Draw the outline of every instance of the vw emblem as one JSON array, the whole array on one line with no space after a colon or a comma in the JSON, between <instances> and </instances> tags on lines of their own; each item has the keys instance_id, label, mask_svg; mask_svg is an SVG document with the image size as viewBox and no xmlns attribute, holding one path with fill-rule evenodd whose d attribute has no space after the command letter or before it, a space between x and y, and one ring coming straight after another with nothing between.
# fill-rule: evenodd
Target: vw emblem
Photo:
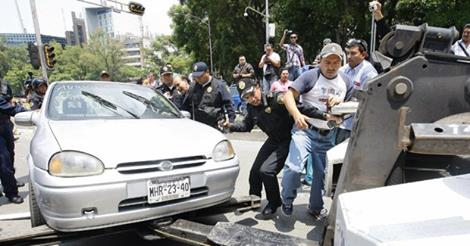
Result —
<instances>
[{"instance_id":1,"label":"vw emblem","mask_svg":"<svg viewBox=\"0 0 470 246\"><path fill-rule=\"evenodd\" d=\"M169 171L173 169L173 163L170 161L163 161L160 165L160 170L163 171Z\"/></svg>"}]
</instances>

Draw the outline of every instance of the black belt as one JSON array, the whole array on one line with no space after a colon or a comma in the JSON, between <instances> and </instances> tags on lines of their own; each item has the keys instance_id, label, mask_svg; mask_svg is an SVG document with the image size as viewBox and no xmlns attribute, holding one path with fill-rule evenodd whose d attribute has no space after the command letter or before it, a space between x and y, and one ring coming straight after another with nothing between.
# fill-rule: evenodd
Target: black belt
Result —
<instances>
[{"instance_id":1,"label":"black belt","mask_svg":"<svg viewBox=\"0 0 470 246\"><path fill-rule=\"evenodd\" d=\"M320 135L325 136L329 134L331 130L321 129L318 128L312 125L310 125L309 129L313 130L319 133Z\"/></svg>"}]
</instances>

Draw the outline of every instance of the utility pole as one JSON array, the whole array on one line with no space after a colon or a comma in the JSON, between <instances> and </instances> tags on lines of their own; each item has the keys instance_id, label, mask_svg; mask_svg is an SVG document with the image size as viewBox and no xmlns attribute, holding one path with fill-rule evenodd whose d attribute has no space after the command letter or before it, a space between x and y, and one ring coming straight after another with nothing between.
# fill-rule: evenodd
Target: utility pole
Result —
<instances>
[{"instance_id":1,"label":"utility pole","mask_svg":"<svg viewBox=\"0 0 470 246\"><path fill-rule=\"evenodd\" d=\"M36 40L39 53L40 60L42 73L44 79L49 83L48 79L46 66L45 59L45 55L41 38L41 37L38 18L36 8L35 0L30 0L30 4L34 26L36 36Z\"/></svg>"},{"instance_id":2,"label":"utility pole","mask_svg":"<svg viewBox=\"0 0 470 246\"><path fill-rule=\"evenodd\" d=\"M141 35L140 40L140 59L141 67L144 68L144 35L143 17L144 16L139 16L139 22Z\"/></svg>"},{"instance_id":3,"label":"utility pole","mask_svg":"<svg viewBox=\"0 0 470 246\"><path fill-rule=\"evenodd\" d=\"M265 17L266 33L266 44L270 43L269 42L269 16L270 18L269 13L269 5L268 0L266 0L265 3Z\"/></svg>"},{"instance_id":4,"label":"utility pole","mask_svg":"<svg viewBox=\"0 0 470 246\"><path fill-rule=\"evenodd\" d=\"M211 74L214 75L213 62L212 46L212 42L211 31L210 19L208 16L207 21L208 27L209 43L210 58L210 62Z\"/></svg>"},{"instance_id":5,"label":"utility pole","mask_svg":"<svg viewBox=\"0 0 470 246\"><path fill-rule=\"evenodd\" d=\"M27 31L24 25L20 10L18 4L17 0L13 1L15 2L15 4L18 16L21 26L23 33L26 34L27 32Z\"/></svg>"}]
</instances>

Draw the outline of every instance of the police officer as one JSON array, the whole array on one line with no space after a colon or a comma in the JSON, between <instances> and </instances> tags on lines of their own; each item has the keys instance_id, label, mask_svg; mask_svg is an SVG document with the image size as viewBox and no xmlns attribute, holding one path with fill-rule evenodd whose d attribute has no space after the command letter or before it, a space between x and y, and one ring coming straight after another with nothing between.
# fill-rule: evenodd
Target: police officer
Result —
<instances>
[{"instance_id":1,"label":"police officer","mask_svg":"<svg viewBox=\"0 0 470 246\"><path fill-rule=\"evenodd\" d=\"M198 121L216 128L220 129L220 122L228 118L228 122L233 122L235 118L235 113L232 106L231 96L227 86L221 81L210 75L207 64L203 62L198 62L193 65L193 70L192 77L197 82L193 84L189 90L189 99L182 108L184 110L191 111L194 120Z\"/></svg>"},{"instance_id":2,"label":"police officer","mask_svg":"<svg viewBox=\"0 0 470 246\"><path fill-rule=\"evenodd\" d=\"M181 108L182 100L182 99L179 94L175 85L173 76L172 67L167 65L164 65L160 70L160 79L161 85L157 86L156 90L163 94L166 98L173 102L178 108Z\"/></svg>"},{"instance_id":3,"label":"police officer","mask_svg":"<svg viewBox=\"0 0 470 246\"><path fill-rule=\"evenodd\" d=\"M26 111L23 107L10 102L13 95L6 93L2 88L2 92L0 96L0 179L6 196L10 202L18 204L23 202L23 198L18 195L17 181L14 176L15 170L13 165L14 157L14 147L13 124L9 118L19 112ZM0 80L2 87L7 86L4 81Z\"/></svg>"},{"instance_id":4,"label":"police officer","mask_svg":"<svg viewBox=\"0 0 470 246\"><path fill-rule=\"evenodd\" d=\"M262 215L266 217L275 213L282 203L281 201L278 181L276 176L283 167L288 154L291 137L291 130L294 122L286 109L282 103L282 94L276 94L273 96L268 96L266 100L262 100L263 95L260 86L256 84L244 83L243 81L239 83L239 89L242 89L242 96L247 102L247 115L242 122L233 124L225 124L231 131L238 132L248 132L252 130L254 125L258 125L261 130L268 135L268 139L263 144L256 157L251 169L249 179L250 187L249 194L261 197L262 184L264 185L268 202L266 206L262 211ZM267 101L267 106L262 102Z\"/></svg>"},{"instance_id":5,"label":"police officer","mask_svg":"<svg viewBox=\"0 0 470 246\"><path fill-rule=\"evenodd\" d=\"M36 78L32 80L32 85L33 91L31 97L31 109L33 110L40 109L42 105L43 100L48 87L47 81L42 78Z\"/></svg>"}]
</instances>

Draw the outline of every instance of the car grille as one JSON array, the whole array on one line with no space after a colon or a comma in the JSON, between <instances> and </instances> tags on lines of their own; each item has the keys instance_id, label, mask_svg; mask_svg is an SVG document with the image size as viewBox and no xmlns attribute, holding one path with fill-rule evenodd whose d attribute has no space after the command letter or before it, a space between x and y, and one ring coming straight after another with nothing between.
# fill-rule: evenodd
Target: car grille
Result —
<instances>
[{"instance_id":1,"label":"car grille","mask_svg":"<svg viewBox=\"0 0 470 246\"><path fill-rule=\"evenodd\" d=\"M173 165L173 169L178 169L191 167L203 165L208 159L204 156L191 156L193 157L188 157L168 159L149 161L122 163L118 164L116 168L119 173L128 174L140 173L157 171L161 171L161 164L166 161L170 161Z\"/></svg>"},{"instance_id":2,"label":"car grille","mask_svg":"<svg viewBox=\"0 0 470 246\"><path fill-rule=\"evenodd\" d=\"M147 208L151 208L168 205L169 204L179 203L183 202L200 197L206 196L208 193L209 189L206 187L200 187L198 188L191 189L191 191L190 196L185 198L174 200L167 201L159 203L151 204L150 205L147 201L147 196L140 197L128 199L121 201L118 208L119 212L123 212L138 209Z\"/></svg>"}]
</instances>

